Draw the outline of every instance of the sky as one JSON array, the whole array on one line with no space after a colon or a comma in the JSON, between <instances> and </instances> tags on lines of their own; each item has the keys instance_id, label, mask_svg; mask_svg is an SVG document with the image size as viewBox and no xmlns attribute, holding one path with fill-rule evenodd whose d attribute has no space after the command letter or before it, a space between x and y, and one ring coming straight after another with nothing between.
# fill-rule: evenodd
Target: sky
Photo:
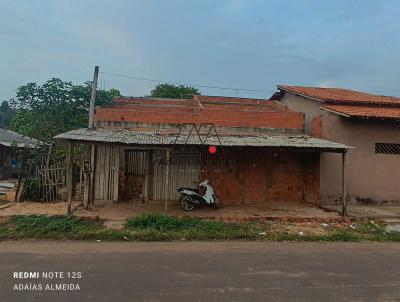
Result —
<instances>
[{"instance_id":1,"label":"sky","mask_svg":"<svg viewBox=\"0 0 400 302\"><path fill-rule=\"evenodd\" d=\"M66 1L32 0L0 0L0 100L6 100L14 96L16 87L31 82L43 83L54 76L78 85L92 79L94 66L100 65L99 88L117 88L126 96L147 96L157 83L110 75L115 74L181 83L234 88L230 89L200 88L201 94L269 98L276 89L277 84L348 88L380 94L400 96L400 17L400 1L394 0L325 0L190 0L115 0L111 1L95 0L70 0ZM239 90L240 88L262 90L258 91Z\"/></svg>"}]
</instances>

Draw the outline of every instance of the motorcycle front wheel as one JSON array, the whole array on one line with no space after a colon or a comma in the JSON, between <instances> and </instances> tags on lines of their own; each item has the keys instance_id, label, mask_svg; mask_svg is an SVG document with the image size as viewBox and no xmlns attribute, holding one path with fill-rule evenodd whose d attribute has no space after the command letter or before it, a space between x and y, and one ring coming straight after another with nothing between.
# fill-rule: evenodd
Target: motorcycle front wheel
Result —
<instances>
[{"instance_id":1,"label":"motorcycle front wheel","mask_svg":"<svg viewBox=\"0 0 400 302\"><path fill-rule=\"evenodd\" d=\"M192 200L190 196L186 196L184 197L183 197L181 202L182 208L186 211L191 211L194 209L194 205L191 202Z\"/></svg>"}]
</instances>

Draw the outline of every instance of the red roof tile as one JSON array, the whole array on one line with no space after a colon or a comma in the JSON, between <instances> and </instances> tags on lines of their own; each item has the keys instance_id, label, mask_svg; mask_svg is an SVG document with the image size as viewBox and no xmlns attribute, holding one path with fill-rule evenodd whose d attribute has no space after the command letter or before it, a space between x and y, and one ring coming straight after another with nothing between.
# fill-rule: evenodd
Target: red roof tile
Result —
<instances>
[{"instance_id":1,"label":"red roof tile","mask_svg":"<svg viewBox=\"0 0 400 302\"><path fill-rule=\"evenodd\" d=\"M400 107L393 107L371 106L349 105L325 105L320 108L335 113L350 117L378 118L381 119L400 119Z\"/></svg>"},{"instance_id":2,"label":"red roof tile","mask_svg":"<svg viewBox=\"0 0 400 302\"><path fill-rule=\"evenodd\" d=\"M388 104L400 105L400 98L390 96L376 95L371 94L362 92L354 91L349 89L335 88L306 87L297 86L278 85L279 89L319 100L319 101L337 103L354 103L377 104L381 105Z\"/></svg>"}]
</instances>

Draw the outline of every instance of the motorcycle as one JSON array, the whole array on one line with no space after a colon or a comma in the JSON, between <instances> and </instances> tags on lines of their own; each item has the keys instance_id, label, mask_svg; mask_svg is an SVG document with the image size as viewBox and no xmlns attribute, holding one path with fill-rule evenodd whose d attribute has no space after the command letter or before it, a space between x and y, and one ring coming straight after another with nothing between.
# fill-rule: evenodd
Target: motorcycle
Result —
<instances>
[{"instance_id":1,"label":"motorcycle","mask_svg":"<svg viewBox=\"0 0 400 302\"><path fill-rule=\"evenodd\" d=\"M222 206L221 205L213 190L212 186L209 183L208 179L199 184L199 189L193 188L186 188L182 187L177 189L180 194L180 198L179 199L181 203L182 207L185 211L192 211L196 207L204 205L212 205L218 209Z\"/></svg>"}]
</instances>

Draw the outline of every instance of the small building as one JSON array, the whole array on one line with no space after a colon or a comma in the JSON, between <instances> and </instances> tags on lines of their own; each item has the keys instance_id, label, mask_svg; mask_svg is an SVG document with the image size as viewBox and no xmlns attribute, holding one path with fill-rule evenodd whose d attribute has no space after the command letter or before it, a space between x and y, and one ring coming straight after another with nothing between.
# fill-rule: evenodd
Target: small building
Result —
<instances>
[{"instance_id":1,"label":"small building","mask_svg":"<svg viewBox=\"0 0 400 302\"><path fill-rule=\"evenodd\" d=\"M35 139L21 135L21 134L8 130L0 128L0 179L11 178L16 178L18 170L20 164L18 161L16 149L25 148L36 148L41 142Z\"/></svg>"},{"instance_id":2,"label":"small building","mask_svg":"<svg viewBox=\"0 0 400 302\"><path fill-rule=\"evenodd\" d=\"M305 117L305 134L350 145L355 147L348 159L348 198L352 203L371 204L387 204L400 202L400 98L370 94L347 89L308 87L278 85L278 92L271 97L293 110L304 113ZM321 202L330 203L340 202L341 197L341 183L340 179L341 167L337 165L338 156L334 154L322 154L320 162L320 192Z\"/></svg>"},{"instance_id":3,"label":"small building","mask_svg":"<svg viewBox=\"0 0 400 302\"><path fill-rule=\"evenodd\" d=\"M346 145L304 135L304 114L290 109L276 101L255 99L206 96L196 96L192 99L137 98L123 97L115 99L111 105L95 108L95 129L80 129L57 135L56 138L75 144L92 144L96 146L95 157L92 163L94 200L98 199L115 201L123 199L166 200L178 200L177 187L193 187L205 179L209 179L223 206L252 204L257 205L283 201L319 205L319 161L321 152L346 154ZM341 165L339 160L336 165Z\"/></svg>"}]
</instances>

